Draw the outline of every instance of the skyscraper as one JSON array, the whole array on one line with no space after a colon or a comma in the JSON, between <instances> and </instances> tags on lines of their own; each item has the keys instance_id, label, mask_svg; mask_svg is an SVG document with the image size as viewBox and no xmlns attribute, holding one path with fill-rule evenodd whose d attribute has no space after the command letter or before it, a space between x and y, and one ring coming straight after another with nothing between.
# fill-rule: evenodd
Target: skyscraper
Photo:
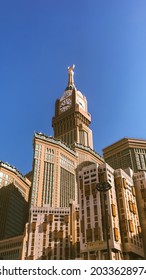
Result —
<instances>
[{"instance_id":1,"label":"skyscraper","mask_svg":"<svg viewBox=\"0 0 146 280\"><path fill-rule=\"evenodd\" d=\"M125 171L119 168L124 168L131 167L135 171L145 170L146 158L146 141L125 138L114 144L110 147L104 148L104 155L108 163L93 148L92 132L90 128L91 117L88 111L87 101L85 96L76 87L74 81L74 65L68 68L68 81L65 90L60 98L56 101L55 108L55 113L52 120L52 124L54 131L54 137L49 137L42 133L35 132L33 142L33 168L32 173L28 174L28 178L31 178L32 183L30 199L30 209L29 222L26 224L21 254L23 259L73 259L77 258L90 259L144 259L143 243L146 252L146 241L143 233L146 228L145 216L146 184L146 179L145 172L143 171L133 175L133 171L129 168ZM26 184L28 180L18 173L16 169L1 163L0 176L0 186L13 182L24 197L28 199L27 187L25 189L22 183ZM0 253L3 258L19 258L18 250L14 245L17 238L2 241L0 245ZM9 242L12 243L13 251L8 250ZM6 174L4 169L6 166L10 173ZM17 196L11 197L11 203ZM23 235L18 238L22 241ZM17 249L17 256L14 254ZM4 195L4 199L9 197ZM109 165L110 163L114 168Z\"/></svg>"},{"instance_id":2,"label":"skyscraper","mask_svg":"<svg viewBox=\"0 0 146 280\"><path fill-rule=\"evenodd\" d=\"M92 132L89 126L91 121L91 117L88 111L86 98L80 91L76 89L74 82L74 64L72 67L68 67L68 81L67 86L61 98L56 101L55 108L55 115L52 120L52 124L54 129L54 137L49 137L41 133L35 133L34 138L33 178L32 183L31 202L31 206L38 206L40 207L47 204L51 207L69 207L70 199L78 203L77 171L83 163L84 166L88 161L99 163L103 163L104 161L102 157L97 152L93 150Z\"/></svg>"},{"instance_id":3,"label":"skyscraper","mask_svg":"<svg viewBox=\"0 0 146 280\"><path fill-rule=\"evenodd\" d=\"M121 169L115 170L106 163L101 165L91 164L83 168L79 173L79 178L80 216L81 226L80 243L81 255L83 259L110 259L114 260L121 259L143 259L144 257L143 243L142 241L140 221L137 207L136 194L134 184L132 177L132 172L126 173ZM101 185L107 183L112 187L107 191L101 192L97 191L97 185L100 180ZM145 223L142 224L145 228Z\"/></svg>"},{"instance_id":4,"label":"skyscraper","mask_svg":"<svg viewBox=\"0 0 146 280\"><path fill-rule=\"evenodd\" d=\"M52 120L52 125L54 129L54 137L60 139L69 146L71 146L75 143L78 143L93 149L93 145L92 132L89 126L91 122L91 117L88 111L87 101L85 96L80 91L76 89L74 82L74 73L73 71L75 66L73 65L72 67L68 67L68 83L66 88L61 98L56 101L55 108L55 115Z\"/></svg>"}]
</instances>

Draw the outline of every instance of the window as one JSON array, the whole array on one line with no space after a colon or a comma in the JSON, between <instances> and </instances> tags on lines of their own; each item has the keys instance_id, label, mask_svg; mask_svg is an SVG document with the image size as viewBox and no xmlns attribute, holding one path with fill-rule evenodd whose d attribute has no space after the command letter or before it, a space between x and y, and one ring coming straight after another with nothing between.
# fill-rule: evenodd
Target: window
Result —
<instances>
[{"instance_id":1,"label":"window","mask_svg":"<svg viewBox=\"0 0 146 280\"><path fill-rule=\"evenodd\" d=\"M115 227L114 229L114 233L115 241L118 241L119 239L119 235L118 228Z\"/></svg>"},{"instance_id":2,"label":"window","mask_svg":"<svg viewBox=\"0 0 146 280\"><path fill-rule=\"evenodd\" d=\"M127 189L127 185L126 180L127 179L123 178L123 185L125 189Z\"/></svg>"},{"instance_id":3,"label":"window","mask_svg":"<svg viewBox=\"0 0 146 280\"><path fill-rule=\"evenodd\" d=\"M112 213L113 217L116 217L116 209L115 204L110 205L112 206Z\"/></svg>"},{"instance_id":4,"label":"window","mask_svg":"<svg viewBox=\"0 0 146 280\"><path fill-rule=\"evenodd\" d=\"M132 232L133 234L134 230L134 226L132 221L130 219L129 222L129 226L130 232Z\"/></svg>"}]
</instances>

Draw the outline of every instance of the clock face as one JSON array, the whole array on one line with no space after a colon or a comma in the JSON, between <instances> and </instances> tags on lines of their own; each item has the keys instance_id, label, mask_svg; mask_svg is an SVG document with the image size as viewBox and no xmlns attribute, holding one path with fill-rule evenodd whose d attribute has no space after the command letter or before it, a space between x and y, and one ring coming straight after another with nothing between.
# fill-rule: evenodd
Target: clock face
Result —
<instances>
[{"instance_id":1,"label":"clock face","mask_svg":"<svg viewBox=\"0 0 146 280\"><path fill-rule=\"evenodd\" d=\"M71 96L71 92L69 91L65 91L63 95L60 100L61 101L65 99L70 96Z\"/></svg>"},{"instance_id":2,"label":"clock face","mask_svg":"<svg viewBox=\"0 0 146 280\"><path fill-rule=\"evenodd\" d=\"M67 110L71 107L71 104L72 102L70 98L65 98L67 99L63 99L60 103L60 111L63 112Z\"/></svg>"}]
</instances>

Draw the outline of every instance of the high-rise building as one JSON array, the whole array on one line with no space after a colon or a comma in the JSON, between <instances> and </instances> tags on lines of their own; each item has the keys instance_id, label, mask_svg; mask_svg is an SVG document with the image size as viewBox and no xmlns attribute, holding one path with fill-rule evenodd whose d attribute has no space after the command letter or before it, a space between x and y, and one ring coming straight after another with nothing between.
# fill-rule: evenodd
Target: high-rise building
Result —
<instances>
[{"instance_id":1,"label":"high-rise building","mask_svg":"<svg viewBox=\"0 0 146 280\"><path fill-rule=\"evenodd\" d=\"M60 139L69 146L71 146L75 143L78 143L93 149L93 145L92 132L89 126L91 121L91 117L88 111L87 101L85 96L80 91L76 89L74 82L74 64L72 67L68 67L68 84L61 98L56 101L55 110L55 115L52 120L52 125L54 129L54 137Z\"/></svg>"},{"instance_id":2,"label":"high-rise building","mask_svg":"<svg viewBox=\"0 0 146 280\"><path fill-rule=\"evenodd\" d=\"M122 252L120 230L119 225L118 206L117 208L116 192L114 182L114 170L107 164L98 165L96 164L91 164L83 168L79 173L79 184L80 218L81 226L80 241L81 257L84 259L97 259L101 260L108 259L118 260L122 259ZM100 183L109 183L111 187L110 191L104 192L99 192L97 189L97 185L99 182L100 177Z\"/></svg>"},{"instance_id":3,"label":"high-rise building","mask_svg":"<svg viewBox=\"0 0 146 280\"><path fill-rule=\"evenodd\" d=\"M141 229L137 206L134 184L132 177L130 176L121 169L115 170L105 163L101 165L91 164L89 166L83 167L79 174L79 185L80 191L79 191L81 231L80 238L80 243L81 255L83 259L110 259L114 260L121 259L144 259L144 253L141 235ZM102 191L98 191L97 187L98 183L104 186ZM106 191L104 184L108 184L112 187Z\"/></svg>"},{"instance_id":4,"label":"high-rise building","mask_svg":"<svg viewBox=\"0 0 146 280\"><path fill-rule=\"evenodd\" d=\"M48 259L53 259L80 258L79 222L78 205L79 200L78 177L77 175L79 170L90 162L98 164L104 163L104 159L93 149L92 131L89 127L92 118L88 112L86 97L80 91L76 89L74 82L74 66L68 68L68 84L61 98L56 101L55 110L55 115L52 120L52 125L54 129L54 137L49 137L41 133L35 133L33 143L34 153L33 160L32 183L30 204L31 206L31 213L28 236L28 248L27 255L29 259L39 259L43 258ZM37 250L38 239L38 235L41 240L46 239L43 243L43 249L41 244ZM68 211L68 223L65 225L67 218L64 218L64 211ZM66 230L66 238L61 229ZM40 232L39 229L43 223L44 226ZM71 207L70 201L74 201ZM50 217L54 217L53 220L50 221ZM48 234L51 236L48 241ZM45 238L43 234L47 234ZM56 241L54 243L54 236ZM42 249L44 253L42 255Z\"/></svg>"},{"instance_id":5,"label":"high-rise building","mask_svg":"<svg viewBox=\"0 0 146 280\"><path fill-rule=\"evenodd\" d=\"M34 149L33 172L33 181L31 199L31 206L38 206L40 207L46 204L50 205L52 207L65 207L69 206L70 199L77 200L77 189L75 177L75 171L77 163L76 157L76 153L74 151L59 140L54 139L39 133L35 133L34 138Z\"/></svg>"},{"instance_id":6,"label":"high-rise building","mask_svg":"<svg viewBox=\"0 0 146 280\"><path fill-rule=\"evenodd\" d=\"M141 231L141 227L139 215L138 211L138 207L136 197L136 193L133 178L133 173L131 169L126 170L126 172L121 169L117 169L116 171L115 169L115 184L117 196L117 201L119 213L120 228L122 243L122 247L123 255L124 259L139 259L144 258L144 252Z\"/></svg>"},{"instance_id":7,"label":"high-rise building","mask_svg":"<svg viewBox=\"0 0 146 280\"><path fill-rule=\"evenodd\" d=\"M55 110L55 115L53 118L52 123L54 130L54 137L49 137L41 133L35 133L34 138L34 144L33 173L31 197L31 206L43 206L44 204L48 204L52 207L69 207L70 199L74 200L77 204L78 200L77 171L81 165L85 165L88 161L99 163L103 163L104 161L102 157L97 152L93 150L92 132L89 126L91 119L90 113L88 113L86 97L81 92L77 90L74 84L73 73L74 66L68 68L68 84L61 98L56 101Z\"/></svg>"},{"instance_id":8,"label":"high-rise building","mask_svg":"<svg viewBox=\"0 0 146 280\"><path fill-rule=\"evenodd\" d=\"M105 161L115 169L120 168L124 169L130 167L134 172L145 171L146 171L146 140L142 139L130 138L124 138L114 143L103 149L103 154Z\"/></svg>"},{"instance_id":9,"label":"high-rise building","mask_svg":"<svg viewBox=\"0 0 146 280\"><path fill-rule=\"evenodd\" d=\"M133 179L133 183L135 187L136 193L136 197L138 212L141 228L139 226L139 232L141 229L141 234L140 231L138 236L142 237L144 247L145 257L146 259L146 240L144 232L145 232L146 228L146 212L145 208L146 198L145 192L146 184L146 174L145 176L146 170L146 140L142 139L130 138L123 138L117 142L103 149L103 153L105 161L107 162L115 169L119 168L124 169L127 171L129 167L133 170L134 173L130 172L129 174L132 179ZM125 171L120 171L123 172Z\"/></svg>"},{"instance_id":10,"label":"high-rise building","mask_svg":"<svg viewBox=\"0 0 146 280\"><path fill-rule=\"evenodd\" d=\"M24 176L10 165L0 162L0 192L5 194L0 197L0 214L1 230L5 231L5 222L12 221L14 225L9 224L9 233L16 235L14 231L18 223L18 213L26 213L21 208L23 204L16 194L16 191L25 201L30 203L30 211L29 220L24 229L16 236L6 235L4 240L0 241L0 258L7 259L52 259L103 259L111 259L115 260L126 259L144 259L143 243L146 257L146 241L144 233L146 229L146 217L145 213L146 196L145 192L146 186L146 141L141 139L125 138L108 147L103 150L104 158L97 153L93 148L92 130L90 128L91 119L86 98L83 93L76 88L74 81L74 65L68 68L68 83L61 97L55 103L55 113L51 123L54 130L54 137L49 137L42 133L35 132L33 142L33 171ZM14 184L13 189L8 192L10 183ZM15 213L14 222L11 215L15 207ZM10 206L12 206L12 211L7 215ZM7 209L4 211L4 204ZM29 189L31 192L29 197Z\"/></svg>"}]
</instances>

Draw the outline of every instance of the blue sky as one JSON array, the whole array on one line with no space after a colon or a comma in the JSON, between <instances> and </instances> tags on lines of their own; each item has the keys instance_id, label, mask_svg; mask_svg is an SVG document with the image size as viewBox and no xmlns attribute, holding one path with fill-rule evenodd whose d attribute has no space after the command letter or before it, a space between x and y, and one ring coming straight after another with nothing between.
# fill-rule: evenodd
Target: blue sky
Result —
<instances>
[{"instance_id":1,"label":"blue sky","mask_svg":"<svg viewBox=\"0 0 146 280\"><path fill-rule=\"evenodd\" d=\"M67 84L67 67L75 63L75 86L87 97L89 111L92 117L91 127L93 131L94 145L95 150L101 154L103 148L124 137L146 138L146 111L145 107L146 101L146 0L76 0L72 1L64 0L12 0L0 0L0 108L1 121L0 138L0 160L7 162L15 167L24 174L32 169L33 150L32 143L34 131L42 132L48 135L53 135L51 124L54 113L55 100L61 96Z\"/></svg>"}]
</instances>

